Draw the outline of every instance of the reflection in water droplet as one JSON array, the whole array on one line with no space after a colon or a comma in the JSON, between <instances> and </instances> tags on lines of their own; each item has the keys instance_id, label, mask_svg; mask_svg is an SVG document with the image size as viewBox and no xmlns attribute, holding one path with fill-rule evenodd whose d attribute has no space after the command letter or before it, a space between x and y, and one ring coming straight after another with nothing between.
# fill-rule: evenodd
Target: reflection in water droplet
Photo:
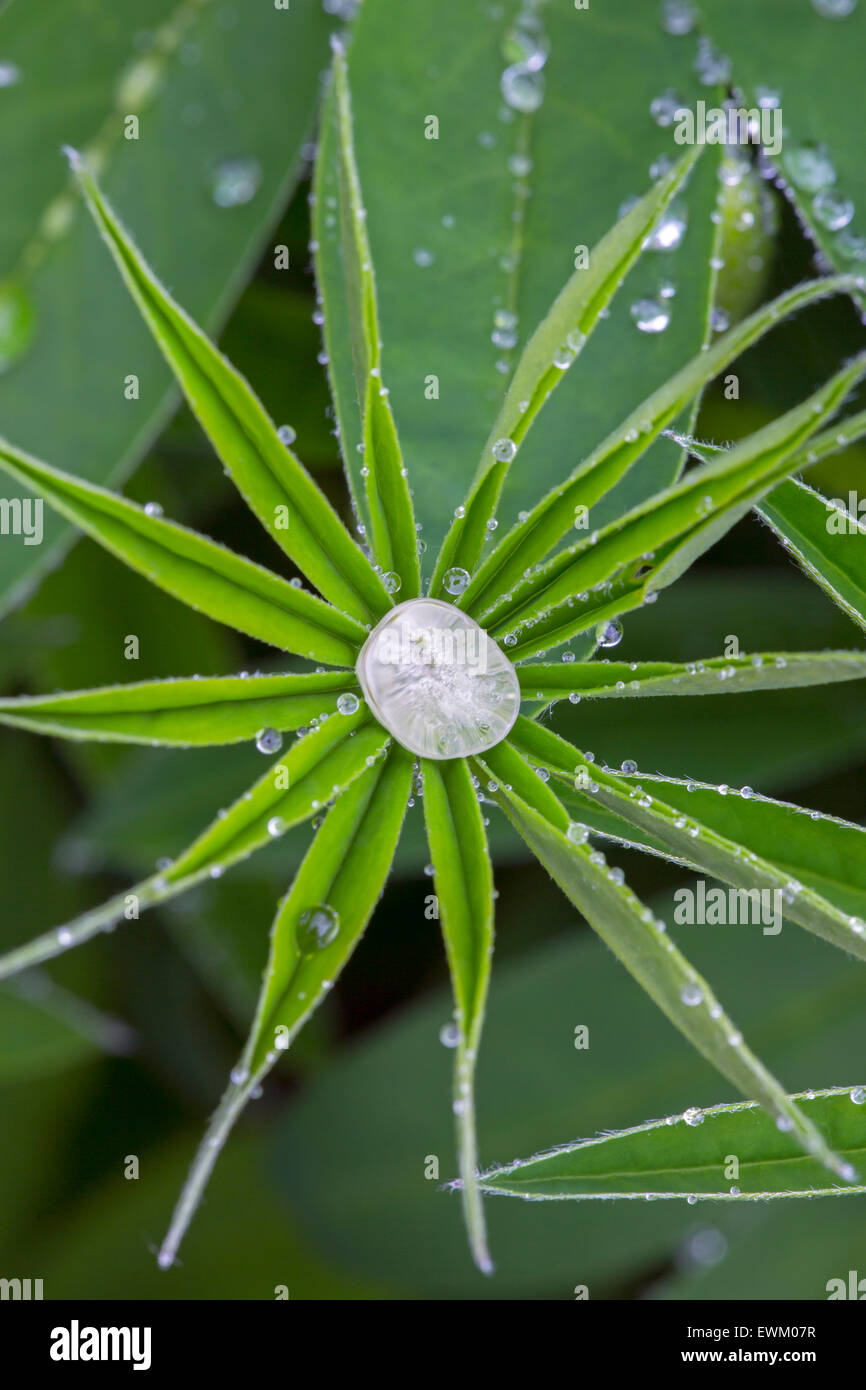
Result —
<instances>
[{"instance_id":1,"label":"reflection in water droplet","mask_svg":"<svg viewBox=\"0 0 866 1390\"><path fill-rule=\"evenodd\" d=\"M291 446L295 441L297 437L296 429L288 424L284 424L279 427L277 431L278 437L285 446Z\"/></svg>"},{"instance_id":2,"label":"reflection in water droplet","mask_svg":"<svg viewBox=\"0 0 866 1390\"><path fill-rule=\"evenodd\" d=\"M311 954L330 945L338 936L340 923L338 913L327 904L317 904L307 909L300 915L296 932L297 945L302 954Z\"/></svg>"},{"instance_id":3,"label":"reflection in water droplet","mask_svg":"<svg viewBox=\"0 0 866 1390\"><path fill-rule=\"evenodd\" d=\"M270 754L279 751L282 746L283 738L281 733L274 729L269 727L265 727L259 731L256 737L256 747L258 751L264 754Z\"/></svg>"},{"instance_id":4,"label":"reflection in water droplet","mask_svg":"<svg viewBox=\"0 0 866 1390\"><path fill-rule=\"evenodd\" d=\"M829 189L823 189L817 193L813 201L813 210L816 220L824 227L831 231L838 231L847 226L853 218L855 210L853 202L849 199L841 196Z\"/></svg>"},{"instance_id":5,"label":"reflection in water droplet","mask_svg":"<svg viewBox=\"0 0 866 1390\"><path fill-rule=\"evenodd\" d=\"M214 203L221 208L228 208L245 205L250 202L259 189L262 179L262 170L258 160L253 157L243 157L221 161L211 172L209 180L211 196Z\"/></svg>"},{"instance_id":6,"label":"reflection in water droplet","mask_svg":"<svg viewBox=\"0 0 866 1390\"><path fill-rule=\"evenodd\" d=\"M640 331L648 333L658 333L664 331L670 323L670 310L666 305L650 299L642 299L635 302L630 309L631 316Z\"/></svg>"},{"instance_id":7,"label":"reflection in water droplet","mask_svg":"<svg viewBox=\"0 0 866 1390\"><path fill-rule=\"evenodd\" d=\"M470 581L470 575L465 569L458 567L452 567L444 574L443 581L444 587L449 594L457 596L463 593Z\"/></svg>"},{"instance_id":8,"label":"reflection in water droplet","mask_svg":"<svg viewBox=\"0 0 866 1390\"><path fill-rule=\"evenodd\" d=\"M357 695L352 692L344 692L337 698L337 708L339 713L345 716L351 715L357 712L360 706L360 701Z\"/></svg>"},{"instance_id":9,"label":"reflection in water droplet","mask_svg":"<svg viewBox=\"0 0 866 1390\"><path fill-rule=\"evenodd\" d=\"M30 346L35 329L35 311L30 296L20 284L14 281L0 282L0 373L9 369L18 362Z\"/></svg>"},{"instance_id":10,"label":"reflection in water droplet","mask_svg":"<svg viewBox=\"0 0 866 1390\"><path fill-rule=\"evenodd\" d=\"M395 571L383 573L382 579L383 584L387 592L391 594L398 592L402 584L401 576Z\"/></svg>"},{"instance_id":11,"label":"reflection in water droplet","mask_svg":"<svg viewBox=\"0 0 866 1390\"><path fill-rule=\"evenodd\" d=\"M622 623L616 619L600 624L596 632L596 641L600 647L608 648L618 645L622 639L623 633Z\"/></svg>"}]
</instances>

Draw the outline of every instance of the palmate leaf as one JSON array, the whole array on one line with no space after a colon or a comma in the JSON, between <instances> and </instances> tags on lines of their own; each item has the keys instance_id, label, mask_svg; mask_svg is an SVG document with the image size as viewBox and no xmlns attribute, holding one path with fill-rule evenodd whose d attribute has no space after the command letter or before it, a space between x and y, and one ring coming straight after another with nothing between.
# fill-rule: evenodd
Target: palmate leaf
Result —
<instances>
[{"instance_id":1,"label":"palmate leaf","mask_svg":"<svg viewBox=\"0 0 866 1390\"><path fill-rule=\"evenodd\" d=\"M336 610L323 600L186 527L153 515L125 498L41 463L0 440L0 468L49 502L58 511L129 566L190 607L277 648L332 665L352 665L367 633L358 621Z\"/></svg>"},{"instance_id":2,"label":"palmate leaf","mask_svg":"<svg viewBox=\"0 0 866 1390\"><path fill-rule=\"evenodd\" d=\"M831 418L866 369L866 357L860 357L830 380L821 391L720 458L690 471L681 481L579 545L562 551L481 617L495 639L506 641L513 659L527 657L550 648L602 620L635 607L675 579L749 511L754 502L790 471L790 458L827 418ZM589 592L610 581L611 587L591 596Z\"/></svg>"},{"instance_id":3,"label":"palmate leaf","mask_svg":"<svg viewBox=\"0 0 866 1390\"><path fill-rule=\"evenodd\" d=\"M811 1121L749 1049L704 980L675 947L664 924L607 870L599 853L586 844L569 839L570 817L547 787L542 799L532 785L534 775L527 765L520 771L521 756L510 748L503 757L500 746L482 760L499 779L490 793L561 889L669 1019L702 1054L748 1098L758 1100L773 1117L780 1129L795 1136L800 1145L836 1175L853 1182L856 1177L851 1165L834 1153Z\"/></svg>"},{"instance_id":4,"label":"palmate leaf","mask_svg":"<svg viewBox=\"0 0 866 1390\"><path fill-rule=\"evenodd\" d=\"M493 890L492 871L480 807L465 760L436 762L422 759L425 821L434 873L433 879L455 998L457 1036L453 1106L457 1120L459 1161L466 1223L476 1263L484 1273L493 1272L476 1178L477 1154L474 1089L475 1062L480 1041L493 949Z\"/></svg>"},{"instance_id":5,"label":"palmate leaf","mask_svg":"<svg viewBox=\"0 0 866 1390\"><path fill-rule=\"evenodd\" d=\"M241 1061L203 1139L174 1212L158 1260L163 1267L170 1266L230 1130L252 1094L328 991L356 946L384 888L397 844L411 788L412 759L397 747L361 775L328 814L279 909L272 928L270 954L254 1024ZM305 937L303 916L312 909L329 913L336 931L321 934L316 945Z\"/></svg>"},{"instance_id":6,"label":"palmate leaf","mask_svg":"<svg viewBox=\"0 0 866 1390\"><path fill-rule=\"evenodd\" d=\"M523 578L525 570L543 560L558 542L573 530L576 506L590 508L630 471L668 424L680 414L701 390L747 349L785 318L833 293L853 291L857 278L844 276L803 284L779 296L729 331L683 367L678 373L629 413L622 425L573 470L565 482L550 491L522 520L503 537L475 573L459 604L475 617L490 606L490 594L503 595Z\"/></svg>"},{"instance_id":7,"label":"palmate leaf","mask_svg":"<svg viewBox=\"0 0 866 1390\"><path fill-rule=\"evenodd\" d=\"M260 729L294 730L336 713L339 695L357 690L357 679L352 672L335 671L323 673L167 679L43 696L26 696L0 700L0 722L50 735L76 739L184 747L226 744L253 739Z\"/></svg>"},{"instance_id":8,"label":"palmate leaf","mask_svg":"<svg viewBox=\"0 0 866 1390\"><path fill-rule=\"evenodd\" d=\"M370 520L372 547L382 569L398 576L402 600L413 598L420 594L421 580L418 545L411 499L393 415L383 379L375 280L352 134L352 118L345 59L341 48L335 43L334 74L339 155L339 207L344 270L346 278L358 397L362 418L366 513Z\"/></svg>"},{"instance_id":9,"label":"palmate leaf","mask_svg":"<svg viewBox=\"0 0 866 1390\"><path fill-rule=\"evenodd\" d=\"M487 442L462 514L454 520L438 556L430 592L440 594L445 573L451 566L474 570L488 534L487 524L494 514L514 452L499 460L493 449L500 440L510 441L516 451L545 402L577 356L630 269L640 255L645 242L689 174L701 150L695 146L606 234L589 255L589 266L575 271L524 348L502 407Z\"/></svg>"},{"instance_id":10,"label":"palmate leaf","mask_svg":"<svg viewBox=\"0 0 866 1390\"><path fill-rule=\"evenodd\" d=\"M161 285L122 226L81 158L71 151L70 158L93 218L109 247L126 284L221 461L263 526L289 557L332 604L363 622L381 617L391 603L382 584L314 481L303 469L288 446L282 443L265 409L246 382ZM279 509L289 509L285 525Z\"/></svg>"},{"instance_id":11,"label":"palmate leaf","mask_svg":"<svg viewBox=\"0 0 866 1390\"><path fill-rule=\"evenodd\" d=\"M549 703L566 697L627 699L660 696L690 696L797 687L866 678L866 651L829 651L798 653L765 652L733 657L715 657L688 663L615 661L523 663L517 668L523 698ZM4 709L0 703L0 719Z\"/></svg>"},{"instance_id":12,"label":"palmate leaf","mask_svg":"<svg viewBox=\"0 0 866 1390\"><path fill-rule=\"evenodd\" d=\"M752 1103L709 1106L699 1112L700 1126L679 1116L649 1122L623 1131L573 1143L484 1172L480 1183L485 1191L544 1200L563 1200L659 1198L735 1202L798 1197L861 1195L866 1189L862 1184L828 1185L818 1161L799 1152L791 1137L775 1128L769 1116ZM828 1138L844 1163L857 1167L866 1157L866 1118L860 1096L866 1096L862 1087L852 1090L833 1088L794 1096L799 1109ZM726 1182L724 1172L732 1154L738 1157L737 1183Z\"/></svg>"},{"instance_id":13,"label":"palmate leaf","mask_svg":"<svg viewBox=\"0 0 866 1390\"><path fill-rule=\"evenodd\" d=\"M763 889L781 893L787 917L819 936L866 961L866 926L860 918L851 915L824 897L822 893L795 880L772 857L764 859L747 843L738 843L688 813L688 784L669 784L681 790L672 805L664 796L652 796L638 783L592 765L577 751L551 731L521 718L510 736L515 744L543 767L567 779L570 785L575 785L575 775L589 783L590 800L651 836L681 863L700 868L736 888Z\"/></svg>"},{"instance_id":14,"label":"palmate leaf","mask_svg":"<svg viewBox=\"0 0 866 1390\"><path fill-rule=\"evenodd\" d=\"M307 820L325 807L380 757L390 738L363 708L354 715L334 717L302 737L258 781L168 866L98 908L87 912L60 927L0 957L0 979L11 976L33 964L56 956L127 919L131 903L137 912L172 899L208 877L217 877L292 827Z\"/></svg>"}]
</instances>

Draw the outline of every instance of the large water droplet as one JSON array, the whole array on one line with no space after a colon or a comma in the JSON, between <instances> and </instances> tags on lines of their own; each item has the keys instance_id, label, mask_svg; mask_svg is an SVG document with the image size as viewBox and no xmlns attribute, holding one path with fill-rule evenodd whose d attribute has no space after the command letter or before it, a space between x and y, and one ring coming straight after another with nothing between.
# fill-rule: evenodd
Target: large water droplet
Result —
<instances>
[{"instance_id":1,"label":"large water droplet","mask_svg":"<svg viewBox=\"0 0 866 1390\"><path fill-rule=\"evenodd\" d=\"M31 343L35 327L35 312L29 295L21 285L13 281L0 282L0 372L8 370L23 356Z\"/></svg>"},{"instance_id":2,"label":"large water droplet","mask_svg":"<svg viewBox=\"0 0 866 1390\"><path fill-rule=\"evenodd\" d=\"M863 1105L866 1101L866 1087L859 1086L852 1089L849 1094L852 1102L856 1105Z\"/></svg>"},{"instance_id":3,"label":"large water droplet","mask_svg":"<svg viewBox=\"0 0 866 1390\"><path fill-rule=\"evenodd\" d=\"M398 592L402 583L401 577L396 571L391 571L383 574L382 579L383 584L387 592L391 594Z\"/></svg>"},{"instance_id":4,"label":"large water droplet","mask_svg":"<svg viewBox=\"0 0 866 1390\"><path fill-rule=\"evenodd\" d=\"M262 182L262 169L257 159L253 157L243 157L224 160L217 164L211 172L209 178L209 184L212 200L218 207L225 208L242 206L250 202L257 192Z\"/></svg>"}]
</instances>

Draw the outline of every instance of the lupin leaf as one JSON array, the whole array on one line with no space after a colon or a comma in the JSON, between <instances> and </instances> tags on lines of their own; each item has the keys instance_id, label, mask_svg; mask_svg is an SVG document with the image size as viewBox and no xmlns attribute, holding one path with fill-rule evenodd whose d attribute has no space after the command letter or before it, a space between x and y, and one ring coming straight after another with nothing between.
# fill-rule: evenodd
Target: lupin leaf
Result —
<instances>
[{"instance_id":1,"label":"lupin leaf","mask_svg":"<svg viewBox=\"0 0 866 1390\"><path fill-rule=\"evenodd\" d=\"M363 708L355 715L334 717L299 739L247 792L209 826L180 856L164 869L94 909L0 957L0 980L62 953L150 907L172 899L208 877L217 877L292 827L309 819L360 776L380 755L390 738Z\"/></svg>"},{"instance_id":2,"label":"lupin leaf","mask_svg":"<svg viewBox=\"0 0 866 1390\"><path fill-rule=\"evenodd\" d=\"M548 702L568 697L625 699L658 696L691 696L796 687L866 678L866 652L842 651L795 653L758 653L733 657L717 657L686 663L656 662L598 662L522 663L517 669L523 698Z\"/></svg>"},{"instance_id":3,"label":"lupin leaf","mask_svg":"<svg viewBox=\"0 0 866 1390\"><path fill-rule=\"evenodd\" d=\"M645 242L689 174L701 150L697 146L685 154L627 214L616 222L589 254L589 267L576 269L529 340L519 360L503 404L484 449L475 478L460 516L455 519L441 548L430 590L433 595L441 593L445 571L454 566L474 571L487 535L487 522L493 517L512 458L548 397L570 367L627 274L640 255ZM493 450L500 441L512 444L513 450L500 459Z\"/></svg>"},{"instance_id":4,"label":"lupin leaf","mask_svg":"<svg viewBox=\"0 0 866 1390\"><path fill-rule=\"evenodd\" d=\"M335 715L339 695L357 690L357 679L352 672L337 671L324 673L219 677L158 680L42 696L0 699L0 722L45 734L75 739L183 747L225 744L252 739L263 727L284 731L297 729L324 714Z\"/></svg>"},{"instance_id":5,"label":"lupin leaf","mask_svg":"<svg viewBox=\"0 0 866 1390\"><path fill-rule=\"evenodd\" d=\"M171 1266L220 1151L244 1105L328 991L357 944L381 896L396 849L411 787L412 760L402 749L394 748L356 779L327 815L276 915L271 934L271 950L255 1020L244 1054L201 1144L176 1207L158 1259L163 1267ZM321 914L318 934L303 918L311 909Z\"/></svg>"},{"instance_id":6,"label":"lupin leaf","mask_svg":"<svg viewBox=\"0 0 866 1390\"><path fill-rule=\"evenodd\" d=\"M362 414L367 513L372 528L371 543L381 569L399 576L401 600L417 597L421 585L418 543L410 492L386 386L383 381L375 279L358 172L354 154L353 125L345 56L335 41L334 72L337 129L339 141L339 181L341 238L358 396Z\"/></svg>"},{"instance_id":7,"label":"lupin leaf","mask_svg":"<svg viewBox=\"0 0 866 1390\"><path fill-rule=\"evenodd\" d=\"M764 306L689 361L676 375L654 392L625 418L621 426L584 459L563 483L552 490L515 526L504 535L478 570L459 602L474 617L490 606L490 593L502 596L523 578L524 572L544 559L559 541L573 530L577 506L589 509L629 472L667 425L676 418L709 382L780 321L835 292L852 291L857 277L841 276L800 285Z\"/></svg>"},{"instance_id":8,"label":"lupin leaf","mask_svg":"<svg viewBox=\"0 0 866 1390\"><path fill-rule=\"evenodd\" d=\"M836 946L866 960L866 923L824 896L822 891L800 883L786 869L782 845L771 859L758 854L744 836L742 843L697 818L689 801L688 784L655 779L666 788L679 787L679 795L653 797L636 777L629 779L590 764L579 751L547 729L521 717L510 735L513 742L542 766L559 774L579 793L576 776L583 781L590 796L580 799L610 812L647 834L679 863L700 869L738 889L779 893L787 917Z\"/></svg>"},{"instance_id":9,"label":"lupin leaf","mask_svg":"<svg viewBox=\"0 0 866 1390\"><path fill-rule=\"evenodd\" d=\"M455 1015L458 1032L454 1078L454 1109L457 1120L458 1150L466 1223L476 1263L483 1273L492 1272L481 1199L478 1191L474 1085L475 1061L479 1046L493 950L493 886L491 865L481 812L465 759L441 761L422 760L425 820L434 874L433 879L456 1005Z\"/></svg>"},{"instance_id":10,"label":"lupin leaf","mask_svg":"<svg viewBox=\"0 0 866 1390\"><path fill-rule=\"evenodd\" d=\"M152 514L125 498L46 465L0 441L0 468L32 491L39 493L57 510L130 567L190 607L274 647L332 665L353 665L367 632L361 624L317 597L190 529Z\"/></svg>"},{"instance_id":11,"label":"lupin leaf","mask_svg":"<svg viewBox=\"0 0 866 1390\"><path fill-rule=\"evenodd\" d=\"M805 1150L836 1175L850 1182L857 1180L853 1167L831 1150L822 1135L748 1047L711 992L710 987L676 948L666 929L625 885L613 879L591 846L568 839L570 817L560 804L554 822L501 783L491 795L563 892L676 1027L747 1098L761 1102L785 1132L789 1132Z\"/></svg>"},{"instance_id":12,"label":"lupin leaf","mask_svg":"<svg viewBox=\"0 0 866 1390\"><path fill-rule=\"evenodd\" d=\"M556 555L482 617L496 641L505 639L516 661L550 648L610 616L635 607L674 580L751 509L752 505L790 471L791 457L837 409L866 369L866 356L861 356L834 376L820 391L716 460L691 470L683 479L585 541ZM611 580L611 590L597 590Z\"/></svg>"},{"instance_id":13,"label":"lupin leaf","mask_svg":"<svg viewBox=\"0 0 866 1390\"><path fill-rule=\"evenodd\" d=\"M573 1143L492 1169L481 1176L483 1190L538 1200L637 1199L680 1199L737 1203L778 1198L856 1195L866 1191L864 1185L829 1185L818 1161L801 1153L790 1136L776 1129L768 1115L751 1102L713 1106ZM831 1142L843 1161L855 1167L866 1159L866 1112L851 1096L859 1097L862 1087L852 1090L836 1088L792 1096L799 1109ZM738 1181L733 1185L723 1177L730 1154L738 1155Z\"/></svg>"},{"instance_id":14,"label":"lupin leaf","mask_svg":"<svg viewBox=\"0 0 866 1390\"><path fill-rule=\"evenodd\" d=\"M382 616L390 604L381 582L314 481L277 434L275 426L252 389L160 283L129 236L80 157L70 152L71 162L91 212L138 307L224 467L266 530L323 596L340 609L364 623Z\"/></svg>"},{"instance_id":15,"label":"lupin leaf","mask_svg":"<svg viewBox=\"0 0 866 1390\"><path fill-rule=\"evenodd\" d=\"M804 483L790 479L774 490L758 509L760 516L770 525L805 572L861 629L866 629L866 522L849 511L843 499L827 499Z\"/></svg>"}]
</instances>

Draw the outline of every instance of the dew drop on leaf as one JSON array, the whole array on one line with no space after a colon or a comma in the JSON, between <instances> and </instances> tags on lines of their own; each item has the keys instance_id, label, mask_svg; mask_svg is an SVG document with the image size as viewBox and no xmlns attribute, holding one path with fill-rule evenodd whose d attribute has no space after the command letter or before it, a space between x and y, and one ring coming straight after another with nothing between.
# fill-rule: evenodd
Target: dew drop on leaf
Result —
<instances>
[{"instance_id":1,"label":"dew drop on leaf","mask_svg":"<svg viewBox=\"0 0 866 1390\"><path fill-rule=\"evenodd\" d=\"M451 567L443 576L443 586L450 595L459 596L465 591L470 581L470 575L465 569L458 567Z\"/></svg>"},{"instance_id":2,"label":"dew drop on leaf","mask_svg":"<svg viewBox=\"0 0 866 1390\"><path fill-rule=\"evenodd\" d=\"M340 925L338 913L327 904L316 904L304 910L300 915L296 932L297 945L302 954L311 954L330 945L337 937Z\"/></svg>"},{"instance_id":3,"label":"dew drop on leaf","mask_svg":"<svg viewBox=\"0 0 866 1390\"><path fill-rule=\"evenodd\" d=\"M283 741L282 734L273 728L265 727L259 731L256 737L256 746L259 752L265 754L269 754L277 752L281 749Z\"/></svg>"},{"instance_id":4,"label":"dew drop on leaf","mask_svg":"<svg viewBox=\"0 0 866 1390\"><path fill-rule=\"evenodd\" d=\"M262 170L258 160L253 157L244 157L223 160L214 167L209 176L209 186L212 200L218 207L228 208L246 205L252 200L261 185L262 177Z\"/></svg>"}]
</instances>

